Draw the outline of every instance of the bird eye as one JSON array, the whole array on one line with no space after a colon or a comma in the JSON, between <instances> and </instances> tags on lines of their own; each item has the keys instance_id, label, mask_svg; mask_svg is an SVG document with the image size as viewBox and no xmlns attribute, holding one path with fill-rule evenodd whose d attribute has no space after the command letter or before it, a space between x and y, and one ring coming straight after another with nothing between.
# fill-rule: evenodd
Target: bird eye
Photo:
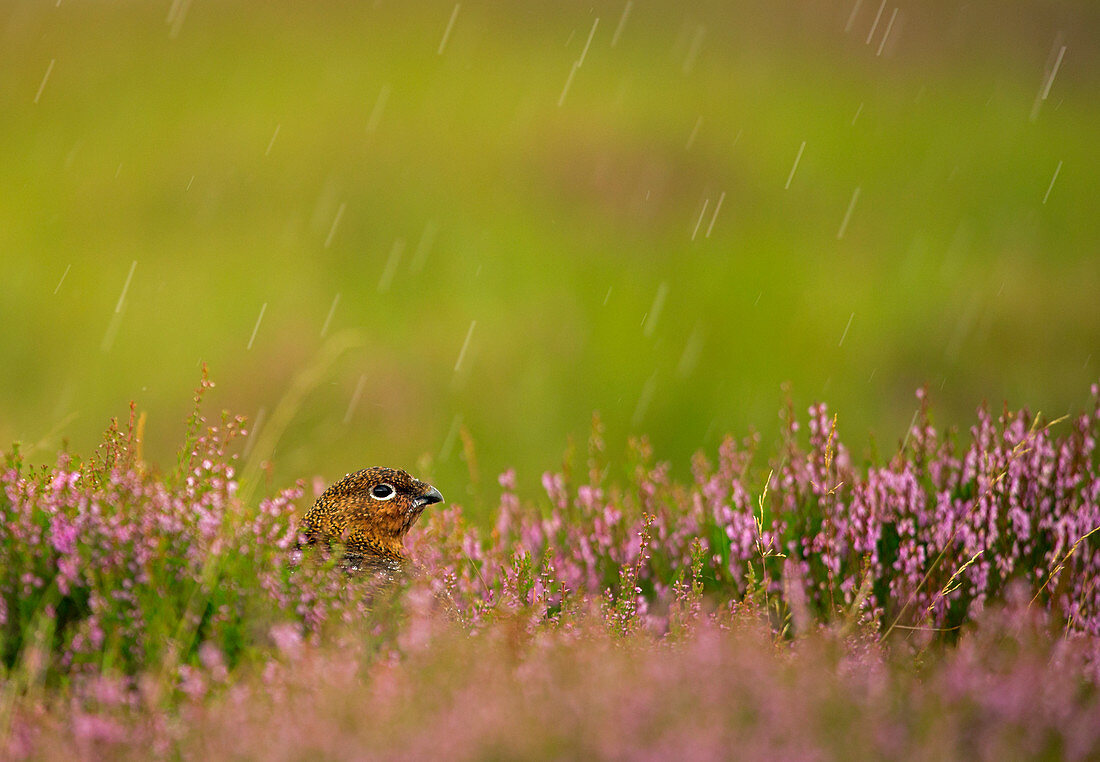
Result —
<instances>
[{"instance_id":1,"label":"bird eye","mask_svg":"<svg viewBox=\"0 0 1100 762\"><path fill-rule=\"evenodd\" d=\"M392 485L387 483L383 483L372 488L371 493L372 497L378 500L388 500L395 495L395 491Z\"/></svg>"}]
</instances>

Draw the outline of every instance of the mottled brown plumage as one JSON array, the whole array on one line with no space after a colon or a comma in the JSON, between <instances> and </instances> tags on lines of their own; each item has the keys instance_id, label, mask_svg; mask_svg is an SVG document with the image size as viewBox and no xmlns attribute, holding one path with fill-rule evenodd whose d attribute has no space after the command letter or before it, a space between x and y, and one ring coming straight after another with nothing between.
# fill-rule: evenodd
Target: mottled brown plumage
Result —
<instances>
[{"instance_id":1,"label":"mottled brown plumage","mask_svg":"<svg viewBox=\"0 0 1100 762\"><path fill-rule=\"evenodd\" d=\"M434 487L418 480L401 470L377 467L349 474L325 490L299 523L300 547L315 545L328 548L338 544L345 548L341 564L348 571L380 572L391 575L406 570L409 560L403 545L403 538L427 505L442 502L443 497Z\"/></svg>"}]
</instances>

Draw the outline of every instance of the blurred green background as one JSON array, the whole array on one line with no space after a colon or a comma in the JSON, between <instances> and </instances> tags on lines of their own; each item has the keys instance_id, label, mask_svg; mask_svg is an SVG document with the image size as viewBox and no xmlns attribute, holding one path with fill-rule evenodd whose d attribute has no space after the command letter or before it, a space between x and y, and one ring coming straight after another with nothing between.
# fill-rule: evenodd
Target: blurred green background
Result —
<instances>
[{"instance_id":1,"label":"blurred green background","mask_svg":"<svg viewBox=\"0 0 1100 762\"><path fill-rule=\"evenodd\" d=\"M169 465L204 361L218 384L211 405L261 419L250 457L272 460L274 484L382 463L422 469L454 500L511 465L530 490L600 410L615 454L631 433L648 433L658 454L685 472L692 451L715 448L724 433L776 435L785 380L798 407L824 398L853 446L893 450L912 416L917 386L928 383L940 423L967 423L982 399L1059 414L1083 406L1100 361L1100 149L1100 11L1093 2L531 2L61 2L0 3L0 230L1 274L0 441L22 440L38 461L51 462L62 443L89 454L110 416L124 416L129 399L148 415L146 456ZM473 481L463 454L462 429L477 448Z\"/></svg>"}]
</instances>

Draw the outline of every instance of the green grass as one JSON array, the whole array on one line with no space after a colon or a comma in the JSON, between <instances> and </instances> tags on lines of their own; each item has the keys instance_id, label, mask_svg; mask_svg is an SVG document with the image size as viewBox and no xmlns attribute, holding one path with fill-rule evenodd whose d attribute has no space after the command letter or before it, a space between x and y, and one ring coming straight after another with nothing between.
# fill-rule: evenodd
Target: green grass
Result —
<instances>
[{"instance_id":1,"label":"green grass","mask_svg":"<svg viewBox=\"0 0 1100 762\"><path fill-rule=\"evenodd\" d=\"M299 373L314 367L275 444L278 483L308 472L333 477L366 464L423 465L449 497L469 481L460 443L444 447L457 420L473 435L482 479L512 464L528 479L600 410L616 453L629 432L647 431L661 454L679 464L727 431L776 433L780 385L789 380L797 405L825 396L840 413L842 430L892 444L913 414L912 389L927 382L945 419L964 421L982 399L1032 405L1054 415L1079 406L1097 371L1100 218L1095 212L1097 14L1088 3L1024 3L1008 14L996 5L941 2L903 9L882 56L864 42L875 8L867 4L844 34L851 3L634 4L615 47L611 43L624 3L463 4L442 56L436 51L454 4L254 3L194 4L173 38L163 4L8 4L0 54L0 142L0 248L3 252L0 441L23 440L46 462L65 438L79 451L92 447L106 419L132 398L149 414L146 449L154 460L168 459L201 360L220 383L215 404L270 417ZM322 326L336 293L341 295L328 335L354 329L360 341L331 364L318 363ZM1028 119L1058 32L1068 50L1037 120ZM395 239L405 240L405 253L385 294L378 287ZM726 193L711 236L690 237L705 199L709 214ZM409 265L429 220L439 231L419 273ZM597 16L592 44L560 108L557 100ZM836 235L855 187L862 189L843 240ZM133 260L138 263L119 318L114 311ZM662 283L667 294L657 322L645 324ZM704 35L690 72L683 66L698 28ZM384 86L390 92L373 131L366 129ZM783 188L802 140L807 146L788 190ZM472 321L477 321L459 371L454 368ZM267 308L251 349L247 345L263 304Z\"/></svg>"}]
</instances>

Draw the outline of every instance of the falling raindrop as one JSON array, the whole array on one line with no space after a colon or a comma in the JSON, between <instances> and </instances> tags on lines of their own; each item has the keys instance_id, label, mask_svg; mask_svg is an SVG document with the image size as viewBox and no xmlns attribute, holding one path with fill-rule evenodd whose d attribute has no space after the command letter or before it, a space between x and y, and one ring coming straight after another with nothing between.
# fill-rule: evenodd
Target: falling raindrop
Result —
<instances>
[{"instance_id":1,"label":"falling raindrop","mask_svg":"<svg viewBox=\"0 0 1100 762\"><path fill-rule=\"evenodd\" d=\"M38 103L47 82L57 60L52 58L49 64L38 88L33 101L34 105Z\"/></svg>"},{"instance_id":2,"label":"falling raindrop","mask_svg":"<svg viewBox=\"0 0 1100 762\"><path fill-rule=\"evenodd\" d=\"M608 304L612 291L613 287L609 287L604 298L603 302L603 306L606 306Z\"/></svg>"},{"instance_id":3,"label":"falling raindrop","mask_svg":"<svg viewBox=\"0 0 1100 762\"><path fill-rule=\"evenodd\" d=\"M720 210L725 199L726 193L723 191L720 196L715 208L714 212L705 234L705 237L709 239L710 236L715 224Z\"/></svg>"},{"instance_id":4,"label":"falling raindrop","mask_svg":"<svg viewBox=\"0 0 1100 762\"><path fill-rule=\"evenodd\" d=\"M906 430L906 434L900 449L904 451L906 447L913 429L916 423L920 409L918 408L914 413L910 423Z\"/></svg>"},{"instance_id":5,"label":"falling raindrop","mask_svg":"<svg viewBox=\"0 0 1100 762\"><path fill-rule=\"evenodd\" d=\"M461 7L461 3L456 3L443 34L437 50L437 55L442 55L447 43L458 14Z\"/></svg>"},{"instance_id":6,"label":"falling raindrop","mask_svg":"<svg viewBox=\"0 0 1100 762\"><path fill-rule=\"evenodd\" d=\"M854 22L861 7L863 0L856 0L853 8L849 16L846 24L844 30L845 33L849 33L854 25Z\"/></svg>"},{"instance_id":7,"label":"falling raindrop","mask_svg":"<svg viewBox=\"0 0 1100 762\"><path fill-rule=\"evenodd\" d=\"M378 292L383 293L388 290L398 267L406 245L404 239L396 239L393 244L378 285Z\"/></svg>"},{"instance_id":8,"label":"falling raindrop","mask_svg":"<svg viewBox=\"0 0 1100 762\"><path fill-rule=\"evenodd\" d=\"M691 236L691 240L694 241L696 237L709 204L709 198L705 199L701 210L698 217Z\"/></svg>"},{"instance_id":9,"label":"falling raindrop","mask_svg":"<svg viewBox=\"0 0 1100 762\"><path fill-rule=\"evenodd\" d=\"M377 127L382 116L391 91L389 84L384 84L381 89L373 107L366 126L366 131L369 133L374 131Z\"/></svg>"},{"instance_id":10,"label":"falling raindrop","mask_svg":"<svg viewBox=\"0 0 1100 762\"><path fill-rule=\"evenodd\" d=\"M599 17L596 17L593 24L584 47L577 61L577 69L584 65L583 64L597 28L599 21Z\"/></svg>"},{"instance_id":11,"label":"falling raindrop","mask_svg":"<svg viewBox=\"0 0 1100 762\"><path fill-rule=\"evenodd\" d=\"M866 39L865 44L869 45L870 44L879 23L886 4L886 0L883 0L877 12L870 30Z\"/></svg>"},{"instance_id":12,"label":"falling raindrop","mask_svg":"<svg viewBox=\"0 0 1100 762\"><path fill-rule=\"evenodd\" d=\"M557 103L558 106L561 107L567 95L572 83L575 74L578 68L578 64L575 60L571 67L571 69Z\"/></svg>"},{"instance_id":13,"label":"falling raindrop","mask_svg":"<svg viewBox=\"0 0 1100 762\"><path fill-rule=\"evenodd\" d=\"M460 369L467 351L473 333L477 322L476 320L472 320L467 333L454 367L454 372L458 372Z\"/></svg>"},{"instance_id":14,"label":"falling raindrop","mask_svg":"<svg viewBox=\"0 0 1100 762\"><path fill-rule=\"evenodd\" d=\"M68 274L71 269L71 262L66 268L61 277L53 293L55 295L57 294Z\"/></svg>"},{"instance_id":15,"label":"falling raindrop","mask_svg":"<svg viewBox=\"0 0 1100 762\"><path fill-rule=\"evenodd\" d=\"M112 348L120 326L123 313L116 311L112 316L105 334L101 343L101 350L105 353L109 353Z\"/></svg>"},{"instance_id":16,"label":"falling raindrop","mask_svg":"<svg viewBox=\"0 0 1100 762\"><path fill-rule=\"evenodd\" d=\"M192 175L185 189L185 191L189 191L192 185L195 178L195 177L196 176Z\"/></svg>"},{"instance_id":17,"label":"falling raindrop","mask_svg":"<svg viewBox=\"0 0 1100 762\"><path fill-rule=\"evenodd\" d=\"M367 378L366 374L362 374L359 378L356 386L343 419L343 424L347 425L350 421L355 410L358 404Z\"/></svg>"},{"instance_id":18,"label":"falling raindrop","mask_svg":"<svg viewBox=\"0 0 1100 762\"><path fill-rule=\"evenodd\" d=\"M191 5L191 0L173 0L166 19L166 23L170 25L169 37L175 39L179 34L188 12Z\"/></svg>"},{"instance_id":19,"label":"falling raindrop","mask_svg":"<svg viewBox=\"0 0 1100 762\"><path fill-rule=\"evenodd\" d=\"M696 139L703 121L702 114L697 119L685 145L685 150L690 151Z\"/></svg>"},{"instance_id":20,"label":"falling raindrop","mask_svg":"<svg viewBox=\"0 0 1100 762\"><path fill-rule=\"evenodd\" d=\"M71 169L79 152L83 146L84 142L83 140L77 140L73 145L71 149L67 154L63 165L65 170L67 171Z\"/></svg>"},{"instance_id":21,"label":"falling raindrop","mask_svg":"<svg viewBox=\"0 0 1100 762\"><path fill-rule=\"evenodd\" d=\"M642 423L654 396L656 388L657 375L656 372L647 379L642 389L635 409L632 418L632 425L635 429Z\"/></svg>"},{"instance_id":22,"label":"falling raindrop","mask_svg":"<svg viewBox=\"0 0 1100 762\"><path fill-rule=\"evenodd\" d=\"M342 295L338 292L335 296L322 326L320 335L323 339L328 331L336 309Z\"/></svg>"},{"instance_id":23,"label":"falling raindrop","mask_svg":"<svg viewBox=\"0 0 1100 762\"><path fill-rule=\"evenodd\" d=\"M895 7L892 13L878 48L876 52L876 56L881 56L899 11L898 7Z\"/></svg>"},{"instance_id":24,"label":"falling raindrop","mask_svg":"<svg viewBox=\"0 0 1100 762\"><path fill-rule=\"evenodd\" d=\"M662 282L659 286L651 307L644 322L643 335L647 338L651 337L655 330L668 294L669 288L667 282Z\"/></svg>"},{"instance_id":25,"label":"falling raindrop","mask_svg":"<svg viewBox=\"0 0 1100 762\"><path fill-rule=\"evenodd\" d=\"M838 347L842 346L846 337L848 333L854 318L854 312L852 312L846 325L839 342L838 343Z\"/></svg>"},{"instance_id":26,"label":"falling raindrop","mask_svg":"<svg viewBox=\"0 0 1100 762\"><path fill-rule=\"evenodd\" d=\"M854 209L859 197L861 190L860 186L857 186L854 191L837 234L837 239L839 240L843 238L852 215Z\"/></svg>"},{"instance_id":27,"label":"falling raindrop","mask_svg":"<svg viewBox=\"0 0 1100 762\"><path fill-rule=\"evenodd\" d=\"M785 185L784 188L788 190L799 164L806 146L806 141L802 141L800 147L796 156Z\"/></svg>"},{"instance_id":28,"label":"falling raindrop","mask_svg":"<svg viewBox=\"0 0 1100 762\"><path fill-rule=\"evenodd\" d=\"M1063 162L1059 161L1046 191L1042 200L1042 204L1046 204L1058 176L1062 167Z\"/></svg>"},{"instance_id":29,"label":"falling raindrop","mask_svg":"<svg viewBox=\"0 0 1100 762\"><path fill-rule=\"evenodd\" d=\"M705 36L706 30L705 26L699 25L696 30L682 66L682 73L686 75L691 73L701 48L702 43Z\"/></svg>"},{"instance_id":30,"label":"falling raindrop","mask_svg":"<svg viewBox=\"0 0 1100 762\"><path fill-rule=\"evenodd\" d=\"M628 0L625 6L617 26L611 40L611 47L615 47L628 17L632 9L633 4L633 0Z\"/></svg>"},{"instance_id":31,"label":"falling raindrop","mask_svg":"<svg viewBox=\"0 0 1100 762\"><path fill-rule=\"evenodd\" d=\"M445 462L449 459L462 424L463 417L461 413L454 416L451 426L440 449L439 460Z\"/></svg>"},{"instance_id":32,"label":"falling raindrop","mask_svg":"<svg viewBox=\"0 0 1100 762\"><path fill-rule=\"evenodd\" d=\"M434 243L438 230L437 223L433 220L428 220L423 231L414 253L410 267L412 273L417 274L422 270L428 255Z\"/></svg>"},{"instance_id":33,"label":"falling raindrop","mask_svg":"<svg viewBox=\"0 0 1100 762\"><path fill-rule=\"evenodd\" d=\"M861 102L858 107L854 116L851 121L851 124L853 127L861 114L865 103Z\"/></svg>"},{"instance_id":34,"label":"falling raindrop","mask_svg":"<svg viewBox=\"0 0 1100 762\"><path fill-rule=\"evenodd\" d=\"M135 259L132 263L125 282L116 305L115 311L116 315L122 311L123 304L132 280L136 268L137 262Z\"/></svg>"},{"instance_id":35,"label":"falling raindrop","mask_svg":"<svg viewBox=\"0 0 1100 762\"><path fill-rule=\"evenodd\" d=\"M268 305L267 303L263 303L247 346L247 350L251 350L266 309Z\"/></svg>"},{"instance_id":36,"label":"falling raindrop","mask_svg":"<svg viewBox=\"0 0 1100 762\"><path fill-rule=\"evenodd\" d=\"M324 243L324 248L329 248L334 237L346 207L346 203L341 203L338 209L327 236Z\"/></svg>"},{"instance_id":37,"label":"falling raindrop","mask_svg":"<svg viewBox=\"0 0 1100 762\"><path fill-rule=\"evenodd\" d=\"M1035 122L1038 117L1041 107L1048 97L1056 75L1060 67L1067 48L1062 42L1064 34L1059 32L1054 41L1045 66L1043 79L1039 90L1036 95L1029 118L1030 122Z\"/></svg>"},{"instance_id":38,"label":"falling raindrop","mask_svg":"<svg viewBox=\"0 0 1100 762\"><path fill-rule=\"evenodd\" d=\"M1062 45L1058 53L1056 60L1044 85L1041 95L1041 100L1046 100L1048 96L1068 46Z\"/></svg>"},{"instance_id":39,"label":"falling raindrop","mask_svg":"<svg viewBox=\"0 0 1100 762\"><path fill-rule=\"evenodd\" d=\"M704 340L702 326L701 324L697 324L690 335L686 343L680 359L677 366L677 376L682 379L688 377L695 369L701 356Z\"/></svg>"},{"instance_id":40,"label":"falling raindrop","mask_svg":"<svg viewBox=\"0 0 1100 762\"><path fill-rule=\"evenodd\" d=\"M279 134L281 127L281 123L276 125L274 132L265 151L265 156L269 156L272 149Z\"/></svg>"}]
</instances>

